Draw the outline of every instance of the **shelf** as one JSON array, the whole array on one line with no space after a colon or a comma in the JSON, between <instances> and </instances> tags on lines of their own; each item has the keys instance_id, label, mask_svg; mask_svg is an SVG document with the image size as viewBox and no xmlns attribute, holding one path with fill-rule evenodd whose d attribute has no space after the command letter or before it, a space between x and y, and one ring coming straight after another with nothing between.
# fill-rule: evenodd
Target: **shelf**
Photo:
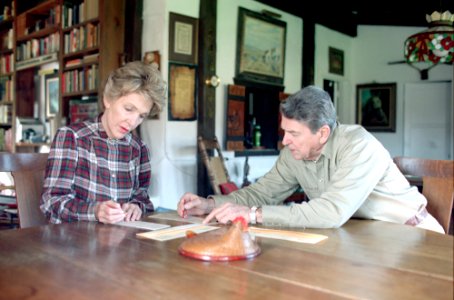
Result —
<instances>
[{"instance_id":1,"label":"shelf","mask_svg":"<svg viewBox=\"0 0 454 300\"><path fill-rule=\"evenodd\" d=\"M19 43L28 41L28 40L40 38L47 36L54 33L58 32L58 27L54 25L53 25L40 30L23 36L19 38L18 36L17 41Z\"/></svg>"},{"instance_id":2,"label":"shelf","mask_svg":"<svg viewBox=\"0 0 454 300\"><path fill-rule=\"evenodd\" d=\"M36 143L22 142L18 142L20 143L16 143L16 147L27 148L34 147L49 146L52 144L48 143Z\"/></svg>"},{"instance_id":3,"label":"shelf","mask_svg":"<svg viewBox=\"0 0 454 300\"><path fill-rule=\"evenodd\" d=\"M245 149L247 150L239 151L234 151L235 157L254 156L274 156L279 155L279 153L280 151L276 149Z\"/></svg>"},{"instance_id":4,"label":"shelf","mask_svg":"<svg viewBox=\"0 0 454 300\"><path fill-rule=\"evenodd\" d=\"M75 28L79 28L83 27L88 24L95 24L99 23L99 18L92 18L94 19L87 20L85 21L72 26L66 27L65 26L62 30L63 33L67 33L71 31L71 30Z\"/></svg>"},{"instance_id":5,"label":"shelf","mask_svg":"<svg viewBox=\"0 0 454 300\"><path fill-rule=\"evenodd\" d=\"M21 70L26 69L37 66L52 62L58 61L58 54L56 53L52 53L50 54L44 55L26 60L16 62L16 70Z\"/></svg>"}]
</instances>

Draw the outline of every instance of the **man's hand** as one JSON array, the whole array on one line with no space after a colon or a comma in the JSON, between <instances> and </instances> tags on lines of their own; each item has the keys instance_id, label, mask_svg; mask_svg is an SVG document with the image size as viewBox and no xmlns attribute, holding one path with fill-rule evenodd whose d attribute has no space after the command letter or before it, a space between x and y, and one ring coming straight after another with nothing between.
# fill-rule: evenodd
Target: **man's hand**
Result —
<instances>
[{"instance_id":1,"label":"man's hand","mask_svg":"<svg viewBox=\"0 0 454 300\"><path fill-rule=\"evenodd\" d=\"M231 203L227 202L221 206L212 210L210 214L203 220L203 224L207 224L214 218L216 218L218 222L226 224L229 221L233 221L235 218L240 216L244 218L250 224L250 218L249 216L250 208L246 206Z\"/></svg>"},{"instance_id":2,"label":"man's hand","mask_svg":"<svg viewBox=\"0 0 454 300\"><path fill-rule=\"evenodd\" d=\"M207 199L191 193L185 193L180 199L177 207L177 211L180 216L184 218L191 215L195 215L197 216L206 214L210 212L214 207L214 199Z\"/></svg>"}]
</instances>

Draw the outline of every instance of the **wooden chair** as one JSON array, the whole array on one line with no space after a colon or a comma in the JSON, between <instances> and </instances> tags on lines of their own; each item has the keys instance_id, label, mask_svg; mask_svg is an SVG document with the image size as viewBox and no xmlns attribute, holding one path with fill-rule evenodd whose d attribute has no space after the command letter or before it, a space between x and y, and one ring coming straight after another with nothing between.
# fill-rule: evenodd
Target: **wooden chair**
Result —
<instances>
[{"instance_id":1,"label":"wooden chair","mask_svg":"<svg viewBox=\"0 0 454 300\"><path fill-rule=\"evenodd\" d=\"M213 189L214 194L220 195L221 194L227 194L234 190L239 189L234 183L230 181L230 177L227 169L225 165L225 160L222 153L219 143L216 137L211 140L202 138L200 135L198 138L198 146L200 155L203 162L206 168L212 189Z\"/></svg>"},{"instance_id":2,"label":"wooden chair","mask_svg":"<svg viewBox=\"0 0 454 300\"><path fill-rule=\"evenodd\" d=\"M428 199L427 209L429 213L437 219L444 229L447 234L454 234L453 225L454 227L453 213L454 191L454 160L438 160L399 156L393 159L397 166L404 175L418 176L422 182L422 193Z\"/></svg>"},{"instance_id":3,"label":"wooden chair","mask_svg":"<svg viewBox=\"0 0 454 300\"><path fill-rule=\"evenodd\" d=\"M47 162L48 153L9 153L5 152L0 154L0 172L11 172L14 180L14 188L16 192L17 209L19 220L19 227L24 228L48 224L43 212L39 209L44 179L44 174Z\"/></svg>"}]
</instances>

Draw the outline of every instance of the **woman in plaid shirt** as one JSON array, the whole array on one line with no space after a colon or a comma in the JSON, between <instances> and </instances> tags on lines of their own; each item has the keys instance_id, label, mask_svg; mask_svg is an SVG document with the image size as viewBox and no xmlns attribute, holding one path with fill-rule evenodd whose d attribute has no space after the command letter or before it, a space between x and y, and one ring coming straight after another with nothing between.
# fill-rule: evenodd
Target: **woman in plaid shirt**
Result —
<instances>
[{"instance_id":1,"label":"woman in plaid shirt","mask_svg":"<svg viewBox=\"0 0 454 300\"><path fill-rule=\"evenodd\" d=\"M103 223L112 223L139 220L144 212L154 209L148 195L148 190L150 183L150 173L149 150L142 140L131 133L144 119L161 111L165 100L165 83L156 67L138 61L129 63L112 72L107 79L103 95L104 112L94 119L72 124L58 129L52 143L47 166L41 205L41 209L51 223L82 221L99 221Z\"/></svg>"}]
</instances>

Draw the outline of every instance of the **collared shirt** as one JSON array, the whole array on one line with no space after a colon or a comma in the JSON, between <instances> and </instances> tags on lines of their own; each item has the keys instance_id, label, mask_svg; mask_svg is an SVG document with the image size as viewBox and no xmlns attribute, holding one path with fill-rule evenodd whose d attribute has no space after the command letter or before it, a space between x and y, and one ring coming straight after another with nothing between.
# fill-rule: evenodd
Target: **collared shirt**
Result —
<instances>
[{"instance_id":1,"label":"collared shirt","mask_svg":"<svg viewBox=\"0 0 454 300\"><path fill-rule=\"evenodd\" d=\"M287 148L282 149L278 159L272 169L254 184L225 196L221 195L213 196L217 207L227 201L250 206L262 206L263 224L295 227L330 228L340 227L351 217L389 221L403 224L417 213L421 206L426 206L427 200L415 187L411 187L406 179L394 163L389 153L377 139L362 127L357 125L339 125L334 131L322 151L320 158L316 161L295 160ZM295 191L300 185L311 201L285 206L282 202Z\"/></svg>"},{"instance_id":2,"label":"collared shirt","mask_svg":"<svg viewBox=\"0 0 454 300\"><path fill-rule=\"evenodd\" d=\"M45 177L44 188L41 203L41 209L52 223L79 221L95 221L95 206L101 202L112 200L122 204L127 202L139 205L143 212L154 209L148 195L148 190L150 183L150 174L149 149L139 138L129 133L123 138L119 140L109 139L101 123L101 115L95 120L87 121L60 128L57 132L52 144L48 160Z\"/></svg>"}]
</instances>

